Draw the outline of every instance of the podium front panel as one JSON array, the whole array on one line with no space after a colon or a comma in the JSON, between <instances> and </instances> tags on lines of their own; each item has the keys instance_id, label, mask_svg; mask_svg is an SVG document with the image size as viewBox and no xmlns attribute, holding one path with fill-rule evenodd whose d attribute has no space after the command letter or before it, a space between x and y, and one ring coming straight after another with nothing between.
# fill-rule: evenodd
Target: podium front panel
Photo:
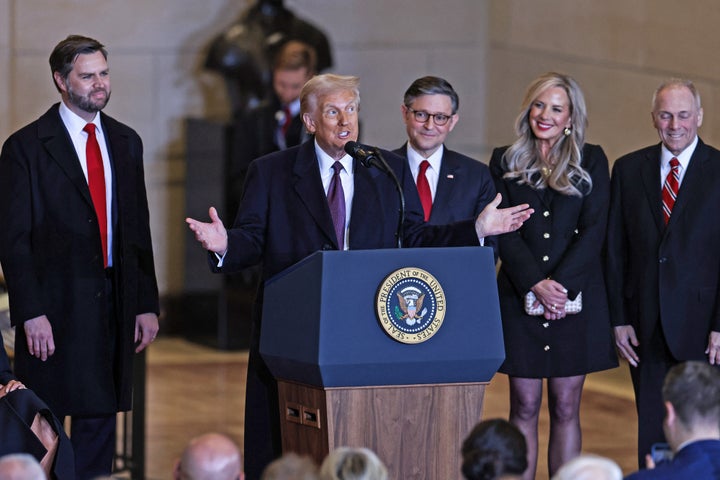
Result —
<instances>
[{"instance_id":1,"label":"podium front panel","mask_svg":"<svg viewBox=\"0 0 720 480\"><path fill-rule=\"evenodd\" d=\"M492 248L462 247L317 252L266 282L261 342L261 352L276 378L322 387L398 385L488 382L505 358ZM435 277L444 291L445 313L443 323L434 335L422 343L408 344L395 340L381 327L376 314L376 295L383 281L391 272L408 267L423 269Z\"/></svg>"}]
</instances>

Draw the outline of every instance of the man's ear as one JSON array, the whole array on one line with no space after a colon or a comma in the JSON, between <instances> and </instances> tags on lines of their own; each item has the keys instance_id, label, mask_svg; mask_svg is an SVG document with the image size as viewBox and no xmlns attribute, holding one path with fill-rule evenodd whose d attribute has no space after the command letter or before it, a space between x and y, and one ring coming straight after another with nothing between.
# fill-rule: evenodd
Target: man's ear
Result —
<instances>
[{"instance_id":1,"label":"man's ear","mask_svg":"<svg viewBox=\"0 0 720 480\"><path fill-rule=\"evenodd\" d=\"M302 118L304 124L306 129L309 133L314 134L316 129L315 123L310 114L306 112L307 113L303 113Z\"/></svg>"},{"instance_id":2,"label":"man's ear","mask_svg":"<svg viewBox=\"0 0 720 480\"><path fill-rule=\"evenodd\" d=\"M665 416L666 422L668 425L672 425L676 422L677 418L677 416L674 407L671 402L667 401L664 402L665 412Z\"/></svg>"},{"instance_id":3,"label":"man's ear","mask_svg":"<svg viewBox=\"0 0 720 480\"><path fill-rule=\"evenodd\" d=\"M53 71L53 78L57 86L62 92L66 92L66 88L63 77L62 76L59 71L55 71L54 73Z\"/></svg>"}]
</instances>

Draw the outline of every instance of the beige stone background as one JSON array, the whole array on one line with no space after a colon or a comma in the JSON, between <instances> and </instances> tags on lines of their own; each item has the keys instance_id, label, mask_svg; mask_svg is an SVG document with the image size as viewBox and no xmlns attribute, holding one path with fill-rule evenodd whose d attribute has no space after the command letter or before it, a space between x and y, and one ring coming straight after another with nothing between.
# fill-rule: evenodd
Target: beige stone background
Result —
<instances>
[{"instance_id":1,"label":"beige stone background","mask_svg":"<svg viewBox=\"0 0 720 480\"><path fill-rule=\"evenodd\" d=\"M537 75L550 69L572 74L584 88L590 115L589 142L602 144L611 160L628 151L658 141L649 119L651 92L665 76L683 76L695 80L703 96L705 124L700 133L708 143L716 143L720 64L717 60L720 5L714 0L415 0L286 0L285 5L298 15L322 27L331 40L335 62L334 72L361 76L363 141L393 149L405 140L399 110L403 92L412 80L427 73L446 77L459 92L461 121L447 142L452 147L487 162L492 147L508 143L513 138L512 125L526 85ZM113 96L106 112L137 129L145 141L147 180L160 289L163 294L178 293L183 284L184 194L184 120L188 117L227 118L229 111L221 78L201 67L210 40L235 20L252 0L0 0L0 141L44 112L58 97L51 80L47 59L54 44L72 32L99 38L109 48Z\"/></svg>"}]
</instances>

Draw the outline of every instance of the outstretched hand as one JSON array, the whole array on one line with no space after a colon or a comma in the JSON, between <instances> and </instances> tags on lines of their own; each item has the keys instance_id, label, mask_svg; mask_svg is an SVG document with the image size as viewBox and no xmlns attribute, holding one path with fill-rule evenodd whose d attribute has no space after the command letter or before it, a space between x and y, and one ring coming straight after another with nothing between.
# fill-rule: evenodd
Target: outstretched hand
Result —
<instances>
[{"instance_id":1,"label":"outstretched hand","mask_svg":"<svg viewBox=\"0 0 720 480\"><path fill-rule=\"evenodd\" d=\"M479 238L507 233L519 229L534 211L528 204L523 204L511 207L500 209L497 208L503 198L499 192L494 199L490 202L476 218L475 225L476 232Z\"/></svg>"},{"instance_id":2,"label":"outstretched hand","mask_svg":"<svg viewBox=\"0 0 720 480\"><path fill-rule=\"evenodd\" d=\"M227 236L227 232L215 208L211 206L209 209L210 223L202 222L188 217L185 221L194 233L196 238L206 250L211 251L220 255L224 255L227 250L228 241Z\"/></svg>"}]
</instances>

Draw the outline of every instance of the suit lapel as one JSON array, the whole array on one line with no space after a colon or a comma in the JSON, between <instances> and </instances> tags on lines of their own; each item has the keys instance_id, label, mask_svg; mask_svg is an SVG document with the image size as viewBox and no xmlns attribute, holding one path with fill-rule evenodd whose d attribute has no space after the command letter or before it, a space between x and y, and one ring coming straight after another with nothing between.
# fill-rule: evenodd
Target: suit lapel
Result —
<instances>
[{"instance_id":1,"label":"suit lapel","mask_svg":"<svg viewBox=\"0 0 720 480\"><path fill-rule=\"evenodd\" d=\"M706 196L705 190L708 178L704 172L706 171L706 164L709 159L708 152L704 144L700 139L698 143L692 156L678 193L670 218L668 225L668 230L672 227L688 208L692 208L691 206L694 201L700 200Z\"/></svg>"},{"instance_id":2,"label":"suit lapel","mask_svg":"<svg viewBox=\"0 0 720 480\"><path fill-rule=\"evenodd\" d=\"M459 181L461 175L463 174L461 166L457 163L455 157L449 153L445 148L443 155L435 196L433 203L433 211L447 211L452 204L456 191L454 187L456 182Z\"/></svg>"},{"instance_id":3,"label":"suit lapel","mask_svg":"<svg viewBox=\"0 0 720 480\"><path fill-rule=\"evenodd\" d=\"M117 224L121 216L118 211L120 205L131 204L120 199L129 191L123 188L131 183L125 179L128 172L126 168L121 168L120 163L124 160L130 158L128 137L119 133L105 114L101 113L101 120L108 150L110 158L109 159L112 171L112 177L113 181L112 190L112 203L111 207L112 219L113 225Z\"/></svg>"},{"instance_id":4,"label":"suit lapel","mask_svg":"<svg viewBox=\"0 0 720 480\"><path fill-rule=\"evenodd\" d=\"M354 192L349 230L350 248L358 248L357 246L377 243L375 226L381 224L381 219L378 217L387 214L382 209L382 205L379 200L382 194L378 191L378 183L375 177L382 174L378 169L374 168L369 169L364 167L357 168L357 161L354 161Z\"/></svg>"},{"instance_id":5,"label":"suit lapel","mask_svg":"<svg viewBox=\"0 0 720 480\"><path fill-rule=\"evenodd\" d=\"M656 148L651 149L648 153L646 158L641 161L640 166L640 171L641 187L644 191L650 213L659 232L663 232L665 228L662 206L661 188L660 179L660 145L658 144Z\"/></svg>"},{"instance_id":6,"label":"suit lapel","mask_svg":"<svg viewBox=\"0 0 720 480\"><path fill-rule=\"evenodd\" d=\"M314 141L308 141L301 145L293 168L293 186L298 197L299 202L303 204L311 217L332 244L342 250L342 246L338 246L331 215L322 183L317 159L314 149Z\"/></svg>"},{"instance_id":7,"label":"suit lapel","mask_svg":"<svg viewBox=\"0 0 720 480\"><path fill-rule=\"evenodd\" d=\"M65 128L59 113L59 104L56 104L44 115L38 120L38 136L44 147L46 152L58 165L76 187L81 195L88 203L91 207L93 204L90 195L89 188L78 157L68 133Z\"/></svg>"}]
</instances>

